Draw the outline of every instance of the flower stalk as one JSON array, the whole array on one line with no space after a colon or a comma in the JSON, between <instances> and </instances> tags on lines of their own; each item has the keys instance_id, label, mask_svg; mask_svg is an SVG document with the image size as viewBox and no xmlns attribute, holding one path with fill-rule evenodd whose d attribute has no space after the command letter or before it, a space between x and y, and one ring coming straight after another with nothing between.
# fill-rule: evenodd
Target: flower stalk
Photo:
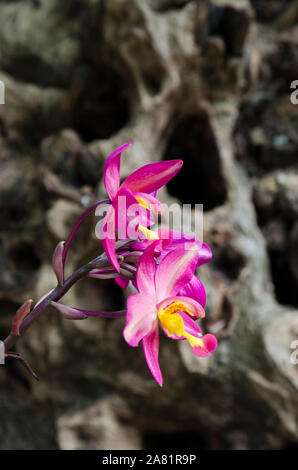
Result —
<instances>
[{"instance_id":1,"label":"flower stalk","mask_svg":"<svg viewBox=\"0 0 298 470\"><path fill-rule=\"evenodd\" d=\"M216 337L210 334L204 334L196 321L205 317L206 292L195 272L198 267L210 261L212 254L208 245L194 238L164 227L155 232L150 228L154 222L154 215L161 212L162 206L156 197L157 191L175 176L182 166L182 160L175 160L150 163L131 173L121 184L120 179L120 163L122 152L132 144L127 143L115 150L106 160L104 171L104 183L109 199L97 202L85 210L78 220L66 241L59 242L52 257L52 267L57 279L57 286L39 299L31 310L32 300L27 300L16 313L13 319L11 332L4 341L5 349L5 357L18 360L37 380L36 375L26 360L16 353L11 351L24 334L49 306L53 307L67 320L83 320L89 317L119 318L126 315L126 323L123 333L124 338L130 346L135 347L141 342L148 367L157 383L162 387L163 379L159 363L159 330L163 331L168 338L175 340L187 340L194 354L201 357L210 356L217 346ZM84 278L113 279L121 288L126 289L131 282L136 292L128 296L126 309L114 312L104 312L77 308L64 305L59 302L70 289ZM101 206L107 206L107 211L102 221L100 237L104 252L65 278L65 267L67 256L73 240L83 222ZM136 228L132 236L131 225Z\"/></svg>"},{"instance_id":2,"label":"flower stalk","mask_svg":"<svg viewBox=\"0 0 298 470\"><path fill-rule=\"evenodd\" d=\"M16 330L13 328L10 334L4 341L5 349L6 353L10 351L12 347L16 344L19 339L26 331L42 314L47 307L53 302L57 302L70 290L73 285L87 276L89 272L95 269L102 269L110 267L109 261L104 253L77 270L64 281L63 285L58 284L56 288L54 289L40 301L36 303L35 307L31 311L20 323L18 329L18 334L16 334ZM125 309L119 316L125 315ZM120 255L119 260L124 259ZM85 316L92 316L90 313Z\"/></svg>"}]
</instances>

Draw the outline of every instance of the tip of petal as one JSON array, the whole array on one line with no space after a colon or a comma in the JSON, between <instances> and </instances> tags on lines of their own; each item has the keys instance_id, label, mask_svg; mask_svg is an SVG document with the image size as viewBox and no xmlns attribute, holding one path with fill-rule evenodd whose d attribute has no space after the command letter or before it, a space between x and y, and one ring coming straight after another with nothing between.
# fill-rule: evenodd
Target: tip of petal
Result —
<instances>
[{"instance_id":1,"label":"tip of petal","mask_svg":"<svg viewBox=\"0 0 298 470\"><path fill-rule=\"evenodd\" d=\"M177 159L169 161L174 165L175 165L178 170L180 170L182 168L183 164L184 163L182 159Z\"/></svg>"},{"instance_id":2,"label":"tip of petal","mask_svg":"<svg viewBox=\"0 0 298 470\"><path fill-rule=\"evenodd\" d=\"M211 356L211 352L212 352L216 349L218 344L215 336L211 334L206 334L201 338L203 345L196 345L192 347L192 352L196 355L202 357L207 357Z\"/></svg>"},{"instance_id":3,"label":"tip of petal","mask_svg":"<svg viewBox=\"0 0 298 470\"><path fill-rule=\"evenodd\" d=\"M210 334L206 334L204 337L204 342L206 349L210 352L214 351L217 348L218 344L217 339L214 335Z\"/></svg>"},{"instance_id":4,"label":"tip of petal","mask_svg":"<svg viewBox=\"0 0 298 470\"><path fill-rule=\"evenodd\" d=\"M163 386L163 378L162 377L157 379L155 379L158 385L162 388Z\"/></svg>"}]
</instances>

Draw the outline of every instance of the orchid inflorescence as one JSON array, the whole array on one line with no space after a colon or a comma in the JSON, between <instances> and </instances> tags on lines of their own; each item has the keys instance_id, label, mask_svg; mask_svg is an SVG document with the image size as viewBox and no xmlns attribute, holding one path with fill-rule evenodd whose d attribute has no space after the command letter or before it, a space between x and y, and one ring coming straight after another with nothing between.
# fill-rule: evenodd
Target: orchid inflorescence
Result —
<instances>
[{"instance_id":1,"label":"orchid inflorescence","mask_svg":"<svg viewBox=\"0 0 298 470\"><path fill-rule=\"evenodd\" d=\"M210 356L217 346L217 339L211 334L203 334L196 320L205 317L206 294L202 283L195 274L197 268L211 260L212 254L208 245L192 236L167 228L159 228L156 232L150 229L154 222L153 214L159 214L163 207L156 197L157 191L175 176L184 163L180 160L174 160L151 163L143 166L131 174L120 184L120 163L122 152L132 144L128 143L116 149L106 160L104 170L104 184L109 199L97 202L87 209L78 220L66 242L60 242L54 251L52 265L58 281L57 286L43 297L32 307L33 300L27 300L20 308L13 319L11 332L4 342L6 357L18 359L37 378L26 360L10 350L19 338L43 312L47 306L51 305L66 319L80 320L92 316L114 318L126 316L126 322L123 334L124 338L129 345L135 347L141 342L148 366L156 382L161 386L163 381L158 359L159 353L159 333L160 327L168 338L176 340L187 340L194 354L203 357ZM113 278L121 288L126 289L130 283L135 292L128 296L126 310L114 312L99 312L75 308L64 305L58 302L70 288L85 277L100 279ZM67 255L73 239L79 228L86 218L99 208L104 206L107 210L101 226L100 237L104 252L65 279L65 266ZM133 225L136 229L136 236L131 237L129 228ZM122 203L125 199L125 210Z\"/></svg>"}]
</instances>

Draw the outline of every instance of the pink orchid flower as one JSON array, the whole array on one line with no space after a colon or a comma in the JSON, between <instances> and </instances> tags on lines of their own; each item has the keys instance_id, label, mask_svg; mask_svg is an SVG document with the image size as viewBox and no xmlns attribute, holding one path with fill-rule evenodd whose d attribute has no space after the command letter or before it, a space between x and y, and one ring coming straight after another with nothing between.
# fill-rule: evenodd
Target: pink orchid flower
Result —
<instances>
[{"instance_id":1,"label":"pink orchid flower","mask_svg":"<svg viewBox=\"0 0 298 470\"><path fill-rule=\"evenodd\" d=\"M146 249L139 262L136 275L136 283L139 293L133 294L127 300L127 319L123 334L128 344L136 348L141 340L147 364L153 376L159 385L162 386L162 376L158 361L159 349L159 322L166 335L173 339L185 339L189 341L193 353L198 356L210 356L211 352L217 348L217 342L216 337L210 334L202 335L201 330L194 320L206 316L201 304L192 298L176 295L192 280L198 261L198 248L197 243L182 244L165 256L160 264L156 265L154 251L159 241L155 241Z\"/></svg>"},{"instance_id":2,"label":"pink orchid flower","mask_svg":"<svg viewBox=\"0 0 298 470\"><path fill-rule=\"evenodd\" d=\"M135 242L131 245L135 250L139 250L143 251L156 240L161 241L155 244L154 252L159 262L171 251L177 248L179 245L191 242L196 243L198 247L198 259L196 268L197 268L209 262L212 258L212 252L209 246L205 243L193 237L177 231L171 230L167 228L160 228L155 232L144 227L139 227L139 228L147 238ZM202 283L195 274L194 274L189 283L183 287L177 295L191 297L205 307L206 301L206 295L204 287ZM129 283L126 279L121 280L118 284L125 289Z\"/></svg>"},{"instance_id":3,"label":"pink orchid flower","mask_svg":"<svg viewBox=\"0 0 298 470\"><path fill-rule=\"evenodd\" d=\"M119 228L119 225L126 227L131 218L129 218L129 208L136 203L140 208L139 219L136 225L141 224L150 225L152 220L148 214L151 210L159 214L161 210L161 204L155 197L156 191L172 179L181 168L183 163L181 160L162 161L148 164L143 166L131 174L120 184L120 161L122 152L133 143L126 143L112 152L105 162L104 173L104 184L111 203L104 220L103 229L102 245L113 267L119 272L120 268L115 251L116 232ZM123 210L120 202L124 200L120 198L125 198L126 210ZM125 232L124 237L128 236Z\"/></svg>"}]
</instances>

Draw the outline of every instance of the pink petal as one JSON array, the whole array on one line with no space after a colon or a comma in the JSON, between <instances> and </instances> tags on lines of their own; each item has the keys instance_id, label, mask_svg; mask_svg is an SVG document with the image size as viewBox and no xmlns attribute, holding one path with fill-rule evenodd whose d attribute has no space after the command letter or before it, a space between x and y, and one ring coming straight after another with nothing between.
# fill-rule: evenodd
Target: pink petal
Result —
<instances>
[{"instance_id":1,"label":"pink petal","mask_svg":"<svg viewBox=\"0 0 298 470\"><path fill-rule=\"evenodd\" d=\"M200 338L203 342L204 346L196 346L192 347L192 352L196 355L200 357L206 357L210 356L212 351L214 351L217 347L217 340L215 336L211 334L207 334Z\"/></svg>"},{"instance_id":2,"label":"pink petal","mask_svg":"<svg viewBox=\"0 0 298 470\"><path fill-rule=\"evenodd\" d=\"M138 225L144 225L146 226L151 225L154 220L152 215L149 210L141 206L137 200L134 195L129 189L125 188L120 188L115 199L113 204L115 209L116 217L116 228L119 232L119 236L122 238L136 238L138 235Z\"/></svg>"},{"instance_id":3,"label":"pink petal","mask_svg":"<svg viewBox=\"0 0 298 470\"><path fill-rule=\"evenodd\" d=\"M162 227L158 229L158 232L159 238L163 241L164 245L167 245L171 243L173 239L173 231L169 229L166 227Z\"/></svg>"},{"instance_id":4,"label":"pink petal","mask_svg":"<svg viewBox=\"0 0 298 470\"><path fill-rule=\"evenodd\" d=\"M212 252L210 248L206 243L200 242L199 255L197 267L198 265L198 267L209 262L212 258Z\"/></svg>"},{"instance_id":5,"label":"pink petal","mask_svg":"<svg viewBox=\"0 0 298 470\"><path fill-rule=\"evenodd\" d=\"M144 355L148 366L151 373L154 378L158 384L162 387L163 383L162 373L161 372L158 359L159 353L159 336L158 323L156 323L156 326L152 332L148 335L144 337L142 342Z\"/></svg>"},{"instance_id":6,"label":"pink petal","mask_svg":"<svg viewBox=\"0 0 298 470\"><path fill-rule=\"evenodd\" d=\"M121 186L129 189L133 192L141 192L152 193L160 188L173 178L176 174L181 168L183 164L183 160L173 160L171 161L164 161L152 163L146 165L140 168L127 177Z\"/></svg>"},{"instance_id":7,"label":"pink petal","mask_svg":"<svg viewBox=\"0 0 298 470\"><path fill-rule=\"evenodd\" d=\"M115 226L115 211L112 205L108 210L108 211L105 217L103 226L102 231L102 236L101 240L103 248L110 262L117 272L120 272L120 268L116 253Z\"/></svg>"},{"instance_id":8,"label":"pink petal","mask_svg":"<svg viewBox=\"0 0 298 470\"><path fill-rule=\"evenodd\" d=\"M194 275L189 283L186 285L180 290L178 295L189 297L193 298L194 299L202 305L202 307L205 307L206 303L206 293L203 285L199 279Z\"/></svg>"},{"instance_id":9,"label":"pink petal","mask_svg":"<svg viewBox=\"0 0 298 470\"><path fill-rule=\"evenodd\" d=\"M139 341L151 332L156 321L157 315L156 306L150 295L141 293L129 295L127 302L127 318L126 325L123 332L123 335L128 344L134 347L138 346Z\"/></svg>"},{"instance_id":10,"label":"pink petal","mask_svg":"<svg viewBox=\"0 0 298 470\"><path fill-rule=\"evenodd\" d=\"M157 298L159 301L177 294L192 278L197 265L198 255L198 247L196 243L187 243L187 250L184 245L179 246L174 250L167 254L158 266L156 272L155 280L156 286Z\"/></svg>"},{"instance_id":11,"label":"pink petal","mask_svg":"<svg viewBox=\"0 0 298 470\"><path fill-rule=\"evenodd\" d=\"M142 239L144 240L137 240L131 244L131 249L133 250L140 251L144 251L148 246L148 240L146 239Z\"/></svg>"},{"instance_id":12,"label":"pink petal","mask_svg":"<svg viewBox=\"0 0 298 470\"><path fill-rule=\"evenodd\" d=\"M210 247L205 243L199 240L194 237L175 230L171 230L163 228L158 231L160 238L164 239L163 244L164 250L161 259L165 257L166 253L174 249L179 245L191 243L195 242L198 246L198 262L197 267L207 263L212 259L212 253Z\"/></svg>"},{"instance_id":13,"label":"pink petal","mask_svg":"<svg viewBox=\"0 0 298 470\"><path fill-rule=\"evenodd\" d=\"M120 185L120 162L122 151L128 147L133 144L131 142L123 145L114 150L109 156L106 160L104 168L104 185L108 195L112 202L116 195Z\"/></svg>"},{"instance_id":14,"label":"pink petal","mask_svg":"<svg viewBox=\"0 0 298 470\"><path fill-rule=\"evenodd\" d=\"M124 289L126 289L129 283L129 280L127 279L125 279L121 277L116 277L115 280L118 286L119 286Z\"/></svg>"},{"instance_id":15,"label":"pink petal","mask_svg":"<svg viewBox=\"0 0 298 470\"><path fill-rule=\"evenodd\" d=\"M137 270L136 277L136 282L138 290L141 292L150 294L152 298L155 298L155 279L156 265L154 257L155 246L159 243L159 239L149 245L148 247L144 252L140 259Z\"/></svg>"},{"instance_id":16,"label":"pink petal","mask_svg":"<svg viewBox=\"0 0 298 470\"><path fill-rule=\"evenodd\" d=\"M202 337L202 332L200 327L188 314L184 312L181 312L179 313L183 320L184 324L184 328L185 332L190 334L196 337Z\"/></svg>"}]
</instances>

